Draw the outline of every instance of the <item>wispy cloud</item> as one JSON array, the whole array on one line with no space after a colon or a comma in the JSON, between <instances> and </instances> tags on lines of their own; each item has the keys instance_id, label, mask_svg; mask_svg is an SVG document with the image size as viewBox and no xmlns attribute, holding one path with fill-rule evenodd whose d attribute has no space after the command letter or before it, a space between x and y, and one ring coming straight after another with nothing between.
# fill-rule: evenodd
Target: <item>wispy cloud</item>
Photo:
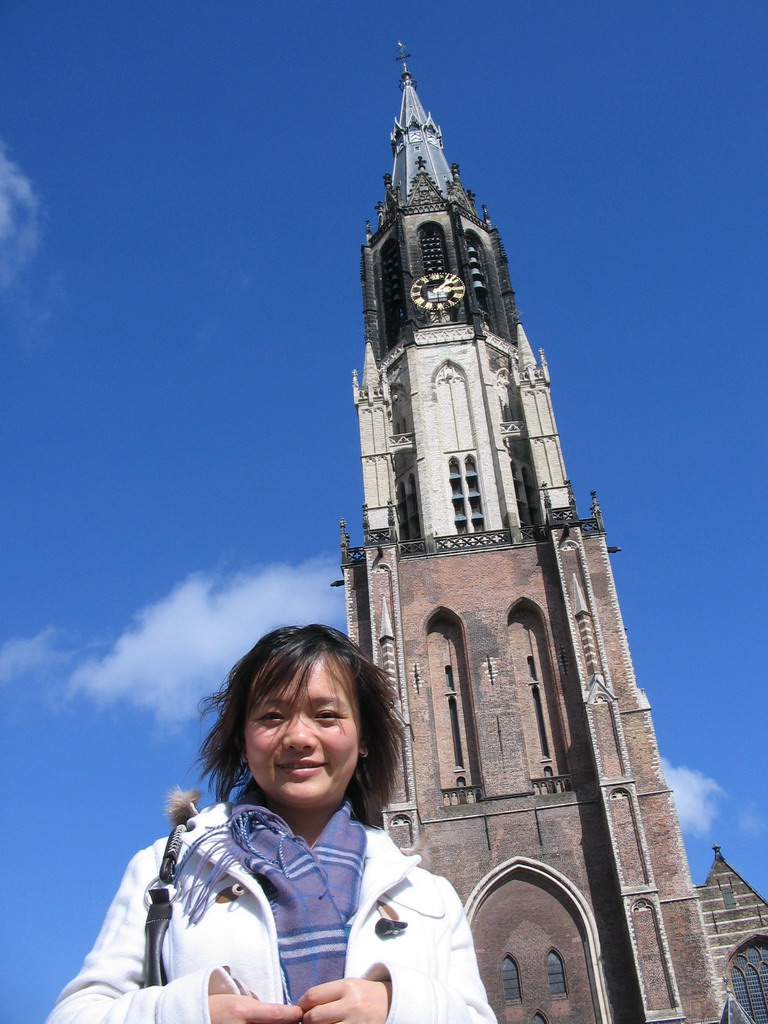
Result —
<instances>
[{"instance_id":1,"label":"wispy cloud","mask_svg":"<svg viewBox=\"0 0 768 1024\"><path fill-rule=\"evenodd\" d=\"M61 650L58 632L52 627L47 627L36 635L28 638L13 638L4 643L0 649L0 683L9 683L26 676L42 671L47 674L56 665L67 657Z\"/></svg>"},{"instance_id":2,"label":"wispy cloud","mask_svg":"<svg viewBox=\"0 0 768 1024\"><path fill-rule=\"evenodd\" d=\"M275 565L227 577L201 573L190 575L161 599L139 610L117 639L108 644L68 649L54 629L47 629L34 638L9 640L0 650L0 682L25 677L49 678L67 664L68 694L87 697L103 708L123 701L148 711L164 723L180 722L195 716L198 699L218 688L232 664L249 649L264 632L283 623L321 621L342 626L343 611L338 591L328 587L339 571L335 561L318 559L297 566Z\"/></svg>"},{"instance_id":3,"label":"wispy cloud","mask_svg":"<svg viewBox=\"0 0 768 1024\"><path fill-rule=\"evenodd\" d=\"M8 289L14 282L23 268L33 257L39 244L40 226L40 202L30 180L18 166L8 158L4 144L0 141L0 289Z\"/></svg>"},{"instance_id":4,"label":"wispy cloud","mask_svg":"<svg viewBox=\"0 0 768 1024\"><path fill-rule=\"evenodd\" d=\"M754 804L750 803L747 807L741 810L738 817L738 826L740 830L750 836L757 837L765 834L768 830L768 822L763 814L756 810Z\"/></svg>"},{"instance_id":5,"label":"wispy cloud","mask_svg":"<svg viewBox=\"0 0 768 1024\"><path fill-rule=\"evenodd\" d=\"M726 794L718 783L698 770L683 766L675 767L666 758L662 758L663 769L669 786L673 790L682 832L697 838L705 838L719 812L719 800Z\"/></svg>"}]
</instances>

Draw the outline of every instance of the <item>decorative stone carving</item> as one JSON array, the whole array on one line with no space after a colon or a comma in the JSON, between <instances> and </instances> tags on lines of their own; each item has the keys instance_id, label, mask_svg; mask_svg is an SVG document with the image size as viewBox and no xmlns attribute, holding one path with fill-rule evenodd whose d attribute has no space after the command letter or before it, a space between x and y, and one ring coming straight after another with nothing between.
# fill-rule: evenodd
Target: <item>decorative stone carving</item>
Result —
<instances>
[{"instance_id":1,"label":"decorative stone carving","mask_svg":"<svg viewBox=\"0 0 768 1024\"><path fill-rule=\"evenodd\" d=\"M451 325L447 326L420 330L416 336L415 340L418 345L441 344L452 342L471 341L474 337L474 332L472 328L468 326Z\"/></svg>"}]
</instances>

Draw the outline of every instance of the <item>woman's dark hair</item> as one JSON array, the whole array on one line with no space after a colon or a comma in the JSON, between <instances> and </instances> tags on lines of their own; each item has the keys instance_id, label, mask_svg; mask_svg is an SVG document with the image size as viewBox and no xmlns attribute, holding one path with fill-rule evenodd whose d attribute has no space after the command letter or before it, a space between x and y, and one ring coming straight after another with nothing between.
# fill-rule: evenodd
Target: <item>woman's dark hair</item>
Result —
<instances>
[{"instance_id":1,"label":"woman's dark hair","mask_svg":"<svg viewBox=\"0 0 768 1024\"><path fill-rule=\"evenodd\" d=\"M367 749L367 756L361 759L346 792L356 818L364 824L378 823L381 809L389 800L396 781L401 749L402 727L394 705L394 692L388 676L365 657L350 638L329 626L314 625L281 627L264 636L232 669L220 690L201 701L201 713L214 712L218 718L201 745L199 761L204 774L212 780L217 799L226 801L235 788L245 789L252 780L244 755L244 730L252 707L269 695L281 694L295 700L305 690L313 666L327 660L339 668L357 704L361 741Z\"/></svg>"}]
</instances>

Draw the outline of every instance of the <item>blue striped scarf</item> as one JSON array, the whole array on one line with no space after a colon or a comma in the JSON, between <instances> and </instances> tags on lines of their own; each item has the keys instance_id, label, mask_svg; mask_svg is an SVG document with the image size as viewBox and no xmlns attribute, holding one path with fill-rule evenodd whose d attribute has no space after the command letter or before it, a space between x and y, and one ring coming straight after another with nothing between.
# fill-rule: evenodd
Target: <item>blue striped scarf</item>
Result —
<instances>
[{"instance_id":1,"label":"blue striped scarf","mask_svg":"<svg viewBox=\"0 0 768 1024\"><path fill-rule=\"evenodd\" d=\"M309 847L303 838L294 835L280 817L261 806L247 805L237 807L217 838L216 845L219 857L213 872L196 894L189 909L191 922L198 920L207 905L214 889L232 861L237 861L260 882L270 902L275 920L286 1001L293 1004L312 986L344 977L349 920L357 909L367 840L364 828L351 818L351 806L347 800L330 819L313 848Z\"/></svg>"}]
</instances>

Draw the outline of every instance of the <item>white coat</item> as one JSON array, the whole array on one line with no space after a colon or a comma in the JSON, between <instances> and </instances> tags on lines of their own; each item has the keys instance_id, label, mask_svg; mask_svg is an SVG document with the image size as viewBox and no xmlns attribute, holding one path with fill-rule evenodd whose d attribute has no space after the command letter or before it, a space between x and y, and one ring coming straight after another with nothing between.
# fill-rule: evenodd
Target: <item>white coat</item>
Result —
<instances>
[{"instance_id":1,"label":"white coat","mask_svg":"<svg viewBox=\"0 0 768 1024\"><path fill-rule=\"evenodd\" d=\"M258 882L237 864L217 889L219 893L238 882L244 891L230 902L212 902L196 925L191 925L177 901L162 952L168 983L163 987L142 988L147 889L155 883L165 839L137 854L130 863L95 944L78 975L64 989L46 1024L209 1024L208 995L218 993L248 993L266 1002L283 1002L275 923L269 904ZM368 841L358 910L351 920L345 976L392 981L392 999L387 1024L496 1024L478 973L471 933L458 896L447 881L418 867L419 857L403 855L382 831L366 828ZM184 842L191 843L206 829L228 820L230 805L218 804L191 818ZM380 917L379 902L391 907L408 927L393 936L381 938L374 931ZM202 850L190 858L179 878L180 889L196 873L195 857L204 855Z\"/></svg>"}]
</instances>

